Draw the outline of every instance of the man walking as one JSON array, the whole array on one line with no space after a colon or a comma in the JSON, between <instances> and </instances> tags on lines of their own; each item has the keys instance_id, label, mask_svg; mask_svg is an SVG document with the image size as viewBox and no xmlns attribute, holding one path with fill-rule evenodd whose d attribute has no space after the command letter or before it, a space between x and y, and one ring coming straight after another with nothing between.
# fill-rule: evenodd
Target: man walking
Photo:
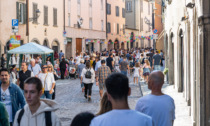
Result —
<instances>
[{"instance_id":1,"label":"man walking","mask_svg":"<svg viewBox=\"0 0 210 126\"><path fill-rule=\"evenodd\" d=\"M111 75L106 79L105 83L107 90L107 96L112 105L112 110L106 113L96 117L91 121L91 125L89 126L152 126L152 118L144 114L137 111L131 110L130 109L128 103L128 97L131 93L131 88L129 88L129 81L127 77L127 76L124 75L119 73L116 73Z\"/></svg>"},{"instance_id":2,"label":"man walking","mask_svg":"<svg viewBox=\"0 0 210 126\"><path fill-rule=\"evenodd\" d=\"M64 75L66 70L66 65L67 67L68 61L67 63L64 57L60 63L60 67L61 75L61 79L64 79Z\"/></svg>"},{"instance_id":3,"label":"man walking","mask_svg":"<svg viewBox=\"0 0 210 126\"><path fill-rule=\"evenodd\" d=\"M5 68L4 68L0 70L0 76L1 82L0 86L1 88L0 92L1 96L0 101L5 104L7 112L8 112L10 125L12 126L16 112L21 108L23 108L25 104L25 99L21 90L17 85L10 82L9 80L10 76L9 71Z\"/></svg>"},{"instance_id":4,"label":"man walking","mask_svg":"<svg viewBox=\"0 0 210 126\"><path fill-rule=\"evenodd\" d=\"M126 62L127 58L128 57L123 57L123 61L121 62L120 63L119 67L121 71L121 73L127 76L127 70L129 73L129 65L127 61Z\"/></svg>"},{"instance_id":5,"label":"man walking","mask_svg":"<svg viewBox=\"0 0 210 126\"><path fill-rule=\"evenodd\" d=\"M136 110L145 114L151 116L154 122L155 126L173 126L173 123L175 119L175 107L173 98L167 95L162 93L161 89L164 83L164 76L162 72L158 71L157 71L150 74L148 82L148 87L152 92L152 93L139 99L136 106Z\"/></svg>"},{"instance_id":6,"label":"man walking","mask_svg":"<svg viewBox=\"0 0 210 126\"><path fill-rule=\"evenodd\" d=\"M61 123L55 112L59 107L57 103L55 101L44 99L41 100L40 98L42 94L42 84L41 80L35 77L31 77L26 80L24 84L24 95L26 99L27 103L24 107L23 109L19 110L15 116L14 125L15 126L34 126L35 124L38 126L50 126L48 125L55 126L61 126Z\"/></svg>"},{"instance_id":7,"label":"man walking","mask_svg":"<svg viewBox=\"0 0 210 126\"><path fill-rule=\"evenodd\" d=\"M28 67L26 62L22 62L21 67L22 70L18 72L17 77L17 84L22 90L23 92L23 86L24 82L27 78L32 77L34 76L33 72L27 69Z\"/></svg>"},{"instance_id":8,"label":"man walking","mask_svg":"<svg viewBox=\"0 0 210 126\"><path fill-rule=\"evenodd\" d=\"M105 81L107 78L111 73L111 71L109 67L107 65L106 67L105 60L101 60L101 64L102 66L98 68L97 72L96 73L96 85L99 85L99 88L100 92L99 90L100 96L101 99L103 95L103 91L105 88Z\"/></svg>"},{"instance_id":9,"label":"man walking","mask_svg":"<svg viewBox=\"0 0 210 126\"><path fill-rule=\"evenodd\" d=\"M39 64L36 64L35 59L31 59L30 62L30 64L28 66L28 70L32 71L35 77L38 77L38 74L41 73L41 68Z\"/></svg>"},{"instance_id":10,"label":"man walking","mask_svg":"<svg viewBox=\"0 0 210 126\"><path fill-rule=\"evenodd\" d=\"M153 70L155 70L160 71L161 69L161 64L160 66L161 60L162 57L158 54L158 51L155 52L157 53L153 56L152 60L153 58Z\"/></svg>"},{"instance_id":11,"label":"man walking","mask_svg":"<svg viewBox=\"0 0 210 126\"><path fill-rule=\"evenodd\" d=\"M63 54L62 49L59 54L59 59L61 62L63 55L64 57L64 52Z\"/></svg>"},{"instance_id":12,"label":"man walking","mask_svg":"<svg viewBox=\"0 0 210 126\"><path fill-rule=\"evenodd\" d=\"M109 68L110 68L111 72L113 72L114 61L113 60L113 54L109 54L109 56L106 60L106 63Z\"/></svg>"}]
</instances>

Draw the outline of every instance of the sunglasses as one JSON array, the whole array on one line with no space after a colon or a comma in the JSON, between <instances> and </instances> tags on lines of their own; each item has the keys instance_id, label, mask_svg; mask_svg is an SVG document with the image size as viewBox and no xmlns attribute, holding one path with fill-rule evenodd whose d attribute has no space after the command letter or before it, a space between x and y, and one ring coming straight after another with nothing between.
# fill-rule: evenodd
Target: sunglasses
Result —
<instances>
[{"instance_id":1,"label":"sunglasses","mask_svg":"<svg viewBox=\"0 0 210 126\"><path fill-rule=\"evenodd\" d=\"M6 99L6 93L2 93L1 96L2 101L5 101Z\"/></svg>"},{"instance_id":2,"label":"sunglasses","mask_svg":"<svg viewBox=\"0 0 210 126\"><path fill-rule=\"evenodd\" d=\"M48 66L48 68L53 68L50 66Z\"/></svg>"},{"instance_id":3,"label":"sunglasses","mask_svg":"<svg viewBox=\"0 0 210 126\"><path fill-rule=\"evenodd\" d=\"M49 68L47 67L42 67L42 69Z\"/></svg>"}]
</instances>

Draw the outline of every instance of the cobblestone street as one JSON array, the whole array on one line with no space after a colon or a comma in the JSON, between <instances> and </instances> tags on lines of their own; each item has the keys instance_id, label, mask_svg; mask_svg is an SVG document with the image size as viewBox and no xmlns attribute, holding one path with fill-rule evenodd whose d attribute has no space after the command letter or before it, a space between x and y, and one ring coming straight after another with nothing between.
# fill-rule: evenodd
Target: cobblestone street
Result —
<instances>
[{"instance_id":1,"label":"cobblestone street","mask_svg":"<svg viewBox=\"0 0 210 126\"><path fill-rule=\"evenodd\" d=\"M59 116L62 122L62 126L69 126L71 122L75 115L81 112L88 111L94 113L94 114L98 112L99 108L99 98L100 100L98 86L94 85L92 91L92 101L88 102L87 99L85 99L80 87L80 83L79 79L73 80L68 80L58 80L57 83L56 96L56 100L60 105L60 109L56 112ZM181 94L176 93L175 89L171 86L167 85L164 85L163 91L167 94L174 98L176 106L176 119L174 123L174 126L192 126L191 120L189 114L189 109ZM131 90L132 92L130 97L129 95L129 105L131 109L135 109L136 102L137 102L141 95L140 94L139 88L138 86L133 84L134 83L130 83ZM143 94L145 95L151 92L147 89L147 85L143 84L142 86Z\"/></svg>"}]
</instances>

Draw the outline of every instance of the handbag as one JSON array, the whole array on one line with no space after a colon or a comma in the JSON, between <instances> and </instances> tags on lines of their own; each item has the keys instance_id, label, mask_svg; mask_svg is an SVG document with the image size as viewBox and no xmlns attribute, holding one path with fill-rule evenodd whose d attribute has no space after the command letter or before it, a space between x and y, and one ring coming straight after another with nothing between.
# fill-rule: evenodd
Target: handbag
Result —
<instances>
[{"instance_id":1,"label":"handbag","mask_svg":"<svg viewBox=\"0 0 210 126\"><path fill-rule=\"evenodd\" d=\"M45 77L44 82L44 87L42 89L42 94L44 94L45 87L46 83L46 80L48 73L47 74Z\"/></svg>"}]
</instances>

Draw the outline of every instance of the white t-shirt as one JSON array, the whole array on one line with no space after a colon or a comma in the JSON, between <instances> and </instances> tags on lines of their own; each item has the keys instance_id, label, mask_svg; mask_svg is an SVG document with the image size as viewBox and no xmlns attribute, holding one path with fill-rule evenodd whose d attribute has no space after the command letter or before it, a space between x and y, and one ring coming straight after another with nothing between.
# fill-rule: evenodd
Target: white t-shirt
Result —
<instances>
[{"instance_id":1,"label":"white t-shirt","mask_svg":"<svg viewBox=\"0 0 210 126\"><path fill-rule=\"evenodd\" d=\"M132 110L113 110L111 111L96 117L92 120L90 126L153 126L152 123L152 118L142 113Z\"/></svg>"},{"instance_id":2,"label":"white t-shirt","mask_svg":"<svg viewBox=\"0 0 210 126\"><path fill-rule=\"evenodd\" d=\"M47 73L49 74L45 73L40 73L38 76L38 77L42 82L43 87L45 87L45 91L50 91L52 87L53 83L55 83L55 81L53 73ZM46 76L46 81L45 79Z\"/></svg>"},{"instance_id":3,"label":"white t-shirt","mask_svg":"<svg viewBox=\"0 0 210 126\"><path fill-rule=\"evenodd\" d=\"M170 96L166 95L157 96L155 95L149 94L139 99L136 106L136 110L145 114L151 116L154 122L155 126L172 126L173 124L173 120L175 120L175 106L174 101Z\"/></svg>"},{"instance_id":4,"label":"white t-shirt","mask_svg":"<svg viewBox=\"0 0 210 126\"><path fill-rule=\"evenodd\" d=\"M32 71L34 74L34 76L38 75L41 71L41 69L40 65L36 64L35 65L33 68L31 65L31 63L28 67L28 70Z\"/></svg>"},{"instance_id":5,"label":"white t-shirt","mask_svg":"<svg viewBox=\"0 0 210 126\"><path fill-rule=\"evenodd\" d=\"M9 116L9 122L12 122L12 104L10 94L9 89L6 89L4 92L2 88L1 87L1 102L4 103L5 106Z\"/></svg>"},{"instance_id":6,"label":"white t-shirt","mask_svg":"<svg viewBox=\"0 0 210 126\"><path fill-rule=\"evenodd\" d=\"M74 59L76 59L76 63L77 65L81 63L80 62L81 57L79 56L78 56Z\"/></svg>"},{"instance_id":7,"label":"white t-shirt","mask_svg":"<svg viewBox=\"0 0 210 126\"><path fill-rule=\"evenodd\" d=\"M83 76L83 82L87 84L92 83L94 83L95 79L95 73L93 69L93 68L87 70L91 70L90 71L92 74L91 79L85 78L85 73L86 75L87 69L85 68L83 68L81 75L82 78Z\"/></svg>"}]
</instances>

